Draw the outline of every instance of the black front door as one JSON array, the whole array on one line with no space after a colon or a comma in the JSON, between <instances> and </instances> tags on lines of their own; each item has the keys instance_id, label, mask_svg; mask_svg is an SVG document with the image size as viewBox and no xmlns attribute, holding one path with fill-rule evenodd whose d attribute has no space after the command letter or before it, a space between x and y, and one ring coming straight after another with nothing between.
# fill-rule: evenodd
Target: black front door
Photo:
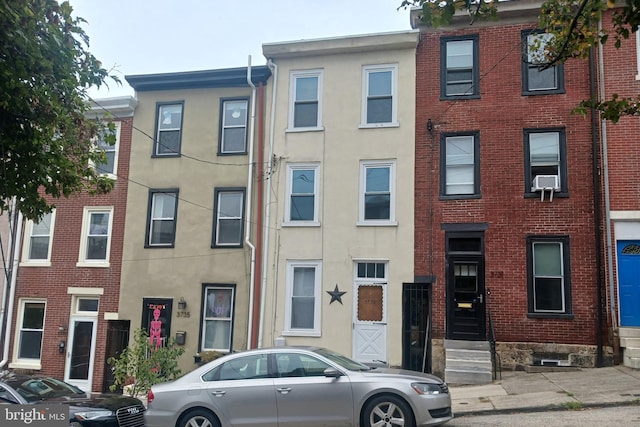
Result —
<instances>
[{"instance_id":1,"label":"black front door","mask_svg":"<svg viewBox=\"0 0 640 427\"><path fill-rule=\"evenodd\" d=\"M172 305L173 299L165 298L143 298L142 327L147 331L151 343L156 346L166 346L170 334L172 310Z\"/></svg>"},{"instance_id":2,"label":"black front door","mask_svg":"<svg viewBox=\"0 0 640 427\"><path fill-rule=\"evenodd\" d=\"M448 303L447 318L447 335L448 339L472 340L486 340L485 308L484 264L482 257L472 256L449 256L447 279L447 299Z\"/></svg>"}]
</instances>

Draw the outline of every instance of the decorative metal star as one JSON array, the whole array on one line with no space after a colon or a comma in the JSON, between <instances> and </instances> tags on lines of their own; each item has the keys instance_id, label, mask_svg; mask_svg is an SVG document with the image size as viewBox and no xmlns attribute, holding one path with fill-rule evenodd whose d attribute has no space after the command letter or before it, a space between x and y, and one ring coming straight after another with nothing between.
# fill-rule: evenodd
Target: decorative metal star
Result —
<instances>
[{"instance_id":1,"label":"decorative metal star","mask_svg":"<svg viewBox=\"0 0 640 427\"><path fill-rule=\"evenodd\" d=\"M336 283L334 291L326 291L331 297L330 304L334 302L334 301L338 301L341 305L343 304L341 298L343 295L347 293L348 292L343 291L339 291L338 286Z\"/></svg>"}]
</instances>

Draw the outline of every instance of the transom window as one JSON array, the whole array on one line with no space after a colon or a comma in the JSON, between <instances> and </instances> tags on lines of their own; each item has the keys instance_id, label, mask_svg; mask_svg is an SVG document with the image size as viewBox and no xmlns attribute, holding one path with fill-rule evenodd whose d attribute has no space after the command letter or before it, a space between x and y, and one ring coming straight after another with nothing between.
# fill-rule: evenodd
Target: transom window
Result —
<instances>
[{"instance_id":1,"label":"transom window","mask_svg":"<svg viewBox=\"0 0 640 427\"><path fill-rule=\"evenodd\" d=\"M525 31L522 36L523 42L523 60L522 71L523 93L527 95L558 93L564 93L564 79L563 66L561 63L543 69L543 66L548 63L547 52L545 46L552 39L553 35L548 33Z\"/></svg>"},{"instance_id":2,"label":"transom window","mask_svg":"<svg viewBox=\"0 0 640 427\"><path fill-rule=\"evenodd\" d=\"M366 127L371 126L392 125L397 124L397 65L378 65L363 67L363 96L362 119L362 126Z\"/></svg>"},{"instance_id":3,"label":"transom window","mask_svg":"<svg viewBox=\"0 0 640 427\"><path fill-rule=\"evenodd\" d=\"M312 129L317 129L321 127L322 107L321 97L322 85L322 70L310 70L308 71L297 71L291 73L291 93L289 117L289 129L306 130Z\"/></svg>"},{"instance_id":4,"label":"transom window","mask_svg":"<svg viewBox=\"0 0 640 427\"><path fill-rule=\"evenodd\" d=\"M175 242L176 220L177 208L178 190L150 190L148 214L148 221L146 241L145 247L173 247Z\"/></svg>"},{"instance_id":5,"label":"transom window","mask_svg":"<svg viewBox=\"0 0 640 427\"><path fill-rule=\"evenodd\" d=\"M356 271L356 278L359 279L386 279L386 263L380 262L357 262Z\"/></svg>"},{"instance_id":6,"label":"transom window","mask_svg":"<svg viewBox=\"0 0 640 427\"><path fill-rule=\"evenodd\" d=\"M154 156L178 156L180 153L183 113L183 102L175 102L177 103L158 104L157 110L156 129L156 139L154 145Z\"/></svg>"},{"instance_id":7,"label":"transom window","mask_svg":"<svg viewBox=\"0 0 640 427\"><path fill-rule=\"evenodd\" d=\"M449 135L443 134L441 141L441 151L443 155L441 158L441 192L442 196L461 196L480 195L479 148L479 134L475 133L468 135Z\"/></svg>"},{"instance_id":8,"label":"transom window","mask_svg":"<svg viewBox=\"0 0 640 427\"><path fill-rule=\"evenodd\" d=\"M441 40L441 98L467 98L479 96L479 83L478 36L474 35L472 36L458 37L443 37Z\"/></svg>"},{"instance_id":9,"label":"transom window","mask_svg":"<svg viewBox=\"0 0 640 427\"><path fill-rule=\"evenodd\" d=\"M221 117L220 121L221 125L219 152L221 154L246 154L247 150L247 121L248 99L239 99L237 100L222 100Z\"/></svg>"}]
</instances>

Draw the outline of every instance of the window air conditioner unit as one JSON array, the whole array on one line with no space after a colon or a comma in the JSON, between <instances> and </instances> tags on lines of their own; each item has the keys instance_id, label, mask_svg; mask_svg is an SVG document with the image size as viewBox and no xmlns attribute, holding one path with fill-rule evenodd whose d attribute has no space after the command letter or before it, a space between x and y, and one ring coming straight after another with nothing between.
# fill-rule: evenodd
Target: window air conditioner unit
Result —
<instances>
[{"instance_id":1,"label":"window air conditioner unit","mask_svg":"<svg viewBox=\"0 0 640 427\"><path fill-rule=\"evenodd\" d=\"M558 175L536 175L533 181L532 187L532 191L539 191L548 190L559 191L560 188Z\"/></svg>"}]
</instances>

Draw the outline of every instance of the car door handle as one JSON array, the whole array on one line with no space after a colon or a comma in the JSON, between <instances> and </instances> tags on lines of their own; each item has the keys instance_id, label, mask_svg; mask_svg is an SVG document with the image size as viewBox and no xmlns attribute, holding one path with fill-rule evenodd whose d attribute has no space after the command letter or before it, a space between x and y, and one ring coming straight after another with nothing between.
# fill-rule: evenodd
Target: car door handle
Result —
<instances>
[{"instance_id":1,"label":"car door handle","mask_svg":"<svg viewBox=\"0 0 640 427\"><path fill-rule=\"evenodd\" d=\"M226 391L218 390L217 391L213 391L212 394L217 397L221 397L225 395L226 393Z\"/></svg>"},{"instance_id":2,"label":"car door handle","mask_svg":"<svg viewBox=\"0 0 640 427\"><path fill-rule=\"evenodd\" d=\"M282 394L288 394L291 390L291 388L290 387L287 387L283 388L279 388L276 390Z\"/></svg>"}]
</instances>

